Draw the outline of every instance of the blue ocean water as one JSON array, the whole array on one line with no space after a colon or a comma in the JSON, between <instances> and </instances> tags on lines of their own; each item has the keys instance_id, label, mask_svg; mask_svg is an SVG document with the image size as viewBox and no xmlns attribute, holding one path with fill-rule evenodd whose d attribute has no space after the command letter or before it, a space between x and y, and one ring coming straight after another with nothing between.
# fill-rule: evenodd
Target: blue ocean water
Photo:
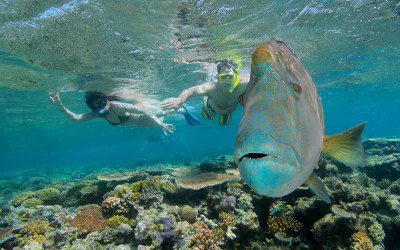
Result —
<instances>
[{"instance_id":1,"label":"blue ocean water","mask_svg":"<svg viewBox=\"0 0 400 250\"><path fill-rule=\"evenodd\" d=\"M63 103L75 113L89 112L83 101L84 91L97 89L125 93L125 97L133 93L159 101L169 97L176 97L183 89L216 79L215 60L229 58L241 61L241 73L249 73L253 48L274 36L278 36L288 43L304 64L316 83L324 108L326 134L337 133L363 122L368 122L363 136L367 138L384 137L399 137L400 49L400 5L398 1L287 1L118 1L20 1L0 1L0 108L1 112L0 131L0 146L1 170L56 168L80 168L88 164L94 164L100 169L108 163L128 168L155 163L182 164L224 154L233 154L235 138L242 112L240 107L234 112L231 125L222 127L216 121L206 121L201 116L201 97L188 100L192 112L200 118L203 125L196 127L187 126L181 115L168 116L165 121L176 125L176 133L166 136L159 129L113 126L100 119L82 123L72 123L53 106L48 97L48 90L60 91ZM162 142L150 142L149 137L161 138Z\"/></svg>"}]
</instances>

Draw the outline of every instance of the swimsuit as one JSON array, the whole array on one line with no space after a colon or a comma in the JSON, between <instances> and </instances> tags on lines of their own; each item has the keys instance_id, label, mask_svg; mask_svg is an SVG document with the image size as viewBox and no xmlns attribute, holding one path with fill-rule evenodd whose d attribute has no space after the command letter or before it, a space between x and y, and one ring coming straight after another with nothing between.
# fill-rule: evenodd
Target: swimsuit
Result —
<instances>
[{"instance_id":1,"label":"swimsuit","mask_svg":"<svg viewBox=\"0 0 400 250\"><path fill-rule=\"evenodd\" d=\"M205 119L210 120L214 120L216 113L216 112L211 106L209 103L209 98L207 97L206 96L203 100L203 105L202 114Z\"/></svg>"},{"instance_id":2,"label":"swimsuit","mask_svg":"<svg viewBox=\"0 0 400 250\"><path fill-rule=\"evenodd\" d=\"M209 103L209 98L207 97L206 96L203 100L203 105L202 114L205 119L210 120L214 120L217 113L211 106ZM219 124L221 125L221 126L230 124L231 118L231 113L227 113L229 114L220 114Z\"/></svg>"},{"instance_id":3,"label":"swimsuit","mask_svg":"<svg viewBox=\"0 0 400 250\"><path fill-rule=\"evenodd\" d=\"M126 122L130 119L130 116L122 116L118 115L114 110L113 112L118 116L119 120L119 123L114 123L106 119L111 125L119 125ZM111 107L110 108L111 110Z\"/></svg>"}]
</instances>

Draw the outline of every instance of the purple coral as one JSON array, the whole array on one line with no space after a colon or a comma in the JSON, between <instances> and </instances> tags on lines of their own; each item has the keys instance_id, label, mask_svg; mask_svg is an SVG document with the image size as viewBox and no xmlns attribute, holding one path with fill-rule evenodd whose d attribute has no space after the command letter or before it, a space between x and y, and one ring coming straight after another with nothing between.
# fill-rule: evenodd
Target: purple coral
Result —
<instances>
[{"instance_id":1,"label":"purple coral","mask_svg":"<svg viewBox=\"0 0 400 250\"><path fill-rule=\"evenodd\" d=\"M156 238L158 242L158 247L162 247L173 246L177 235L176 232L177 231L168 231L166 232L161 232L157 234Z\"/></svg>"},{"instance_id":2,"label":"purple coral","mask_svg":"<svg viewBox=\"0 0 400 250\"><path fill-rule=\"evenodd\" d=\"M219 212L223 211L228 213L232 213L234 210L235 205L236 207L236 198L233 196L228 196L224 198L216 208Z\"/></svg>"},{"instance_id":3,"label":"purple coral","mask_svg":"<svg viewBox=\"0 0 400 250\"><path fill-rule=\"evenodd\" d=\"M162 231L164 232L168 231L172 228L172 224L173 222L171 218L167 217L163 217L159 218L156 222L156 223L160 223L164 225L163 226Z\"/></svg>"}]
</instances>

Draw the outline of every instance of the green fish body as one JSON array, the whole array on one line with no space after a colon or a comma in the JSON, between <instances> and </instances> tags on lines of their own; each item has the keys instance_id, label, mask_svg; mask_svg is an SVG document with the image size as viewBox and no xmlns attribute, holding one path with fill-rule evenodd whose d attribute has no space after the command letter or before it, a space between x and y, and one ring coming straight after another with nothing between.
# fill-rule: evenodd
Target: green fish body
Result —
<instances>
[{"instance_id":1,"label":"green fish body","mask_svg":"<svg viewBox=\"0 0 400 250\"><path fill-rule=\"evenodd\" d=\"M365 161L364 154L361 144L361 135L365 123L339 134L328 137L324 135L324 121L322 105L314 82L301 62L286 44L279 39L273 38L269 41L257 47L252 56L251 76L247 89L241 100L243 107L243 115L236 138L235 147L235 160L245 181L257 194L272 197L279 197L287 195L305 183L319 196L326 202L330 202L329 197L321 180L311 173L318 163L321 151L350 165L359 165Z\"/></svg>"}]
</instances>

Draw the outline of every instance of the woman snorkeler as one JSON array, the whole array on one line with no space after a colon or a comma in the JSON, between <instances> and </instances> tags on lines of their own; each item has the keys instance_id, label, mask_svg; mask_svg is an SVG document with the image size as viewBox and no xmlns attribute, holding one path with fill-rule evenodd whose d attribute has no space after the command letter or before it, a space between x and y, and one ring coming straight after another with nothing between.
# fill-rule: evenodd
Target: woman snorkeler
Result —
<instances>
[{"instance_id":1,"label":"woman snorkeler","mask_svg":"<svg viewBox=\"0 0 400 250\"><path fill-rule=\"evenodd\" d=\"M160 111L154 114L150 112L144 107L127 103L120 102L118 98L114 96L110 96L98 91L90 91L85 94L84 101L91 110L91 112L80 114L76 114L67 109L61 102L58 92L50 92L49 95L51 101L68 119L74 122L82 122L92 120L96 118L100 118L106 120L112 125L122 125L120 126L136 125L149 128L161 128L166 135L169 132L174 133L175 127L171 124L167 124L163 123L162 118L172 112L165 111Z\"/></svg>"}]
</instances>

